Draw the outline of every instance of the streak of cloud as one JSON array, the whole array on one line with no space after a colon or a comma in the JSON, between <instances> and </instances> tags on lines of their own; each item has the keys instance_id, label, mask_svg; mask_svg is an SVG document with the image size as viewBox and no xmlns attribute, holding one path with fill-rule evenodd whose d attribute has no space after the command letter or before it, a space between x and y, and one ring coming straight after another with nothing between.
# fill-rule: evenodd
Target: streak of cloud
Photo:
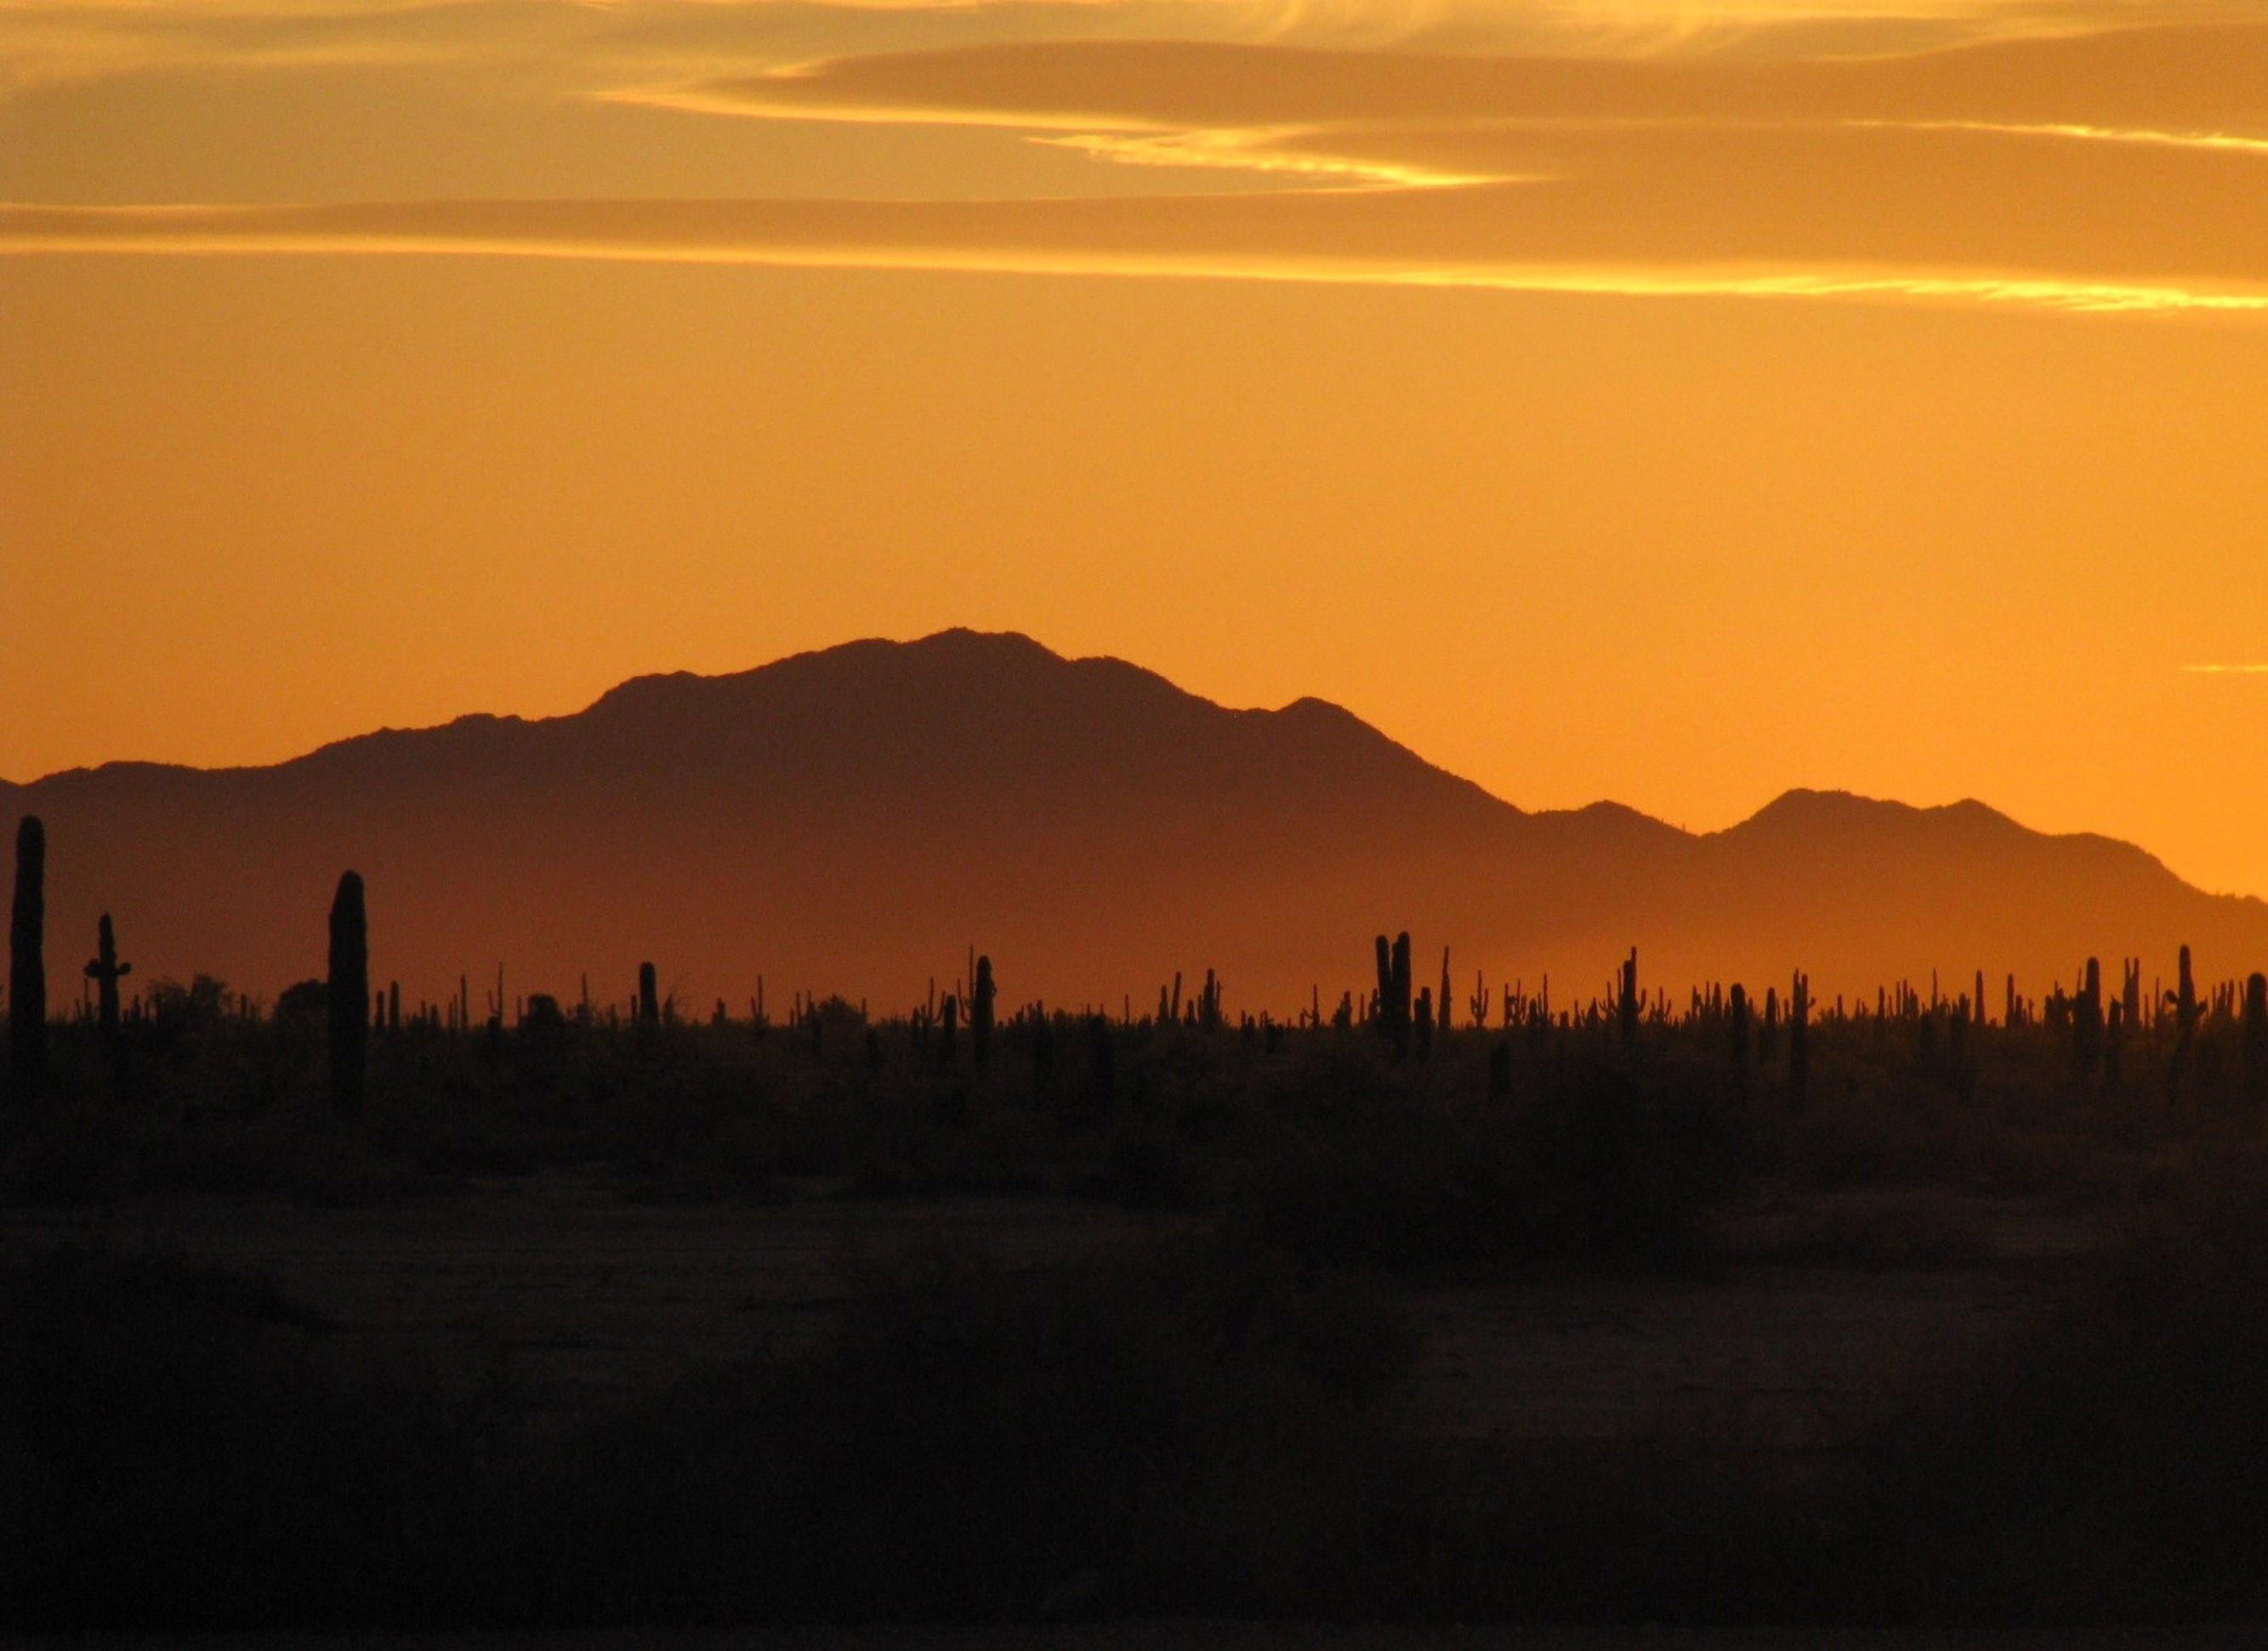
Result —
<instances>
[{"instance_id":1,"label":"streak of cloud","mask_svg":"<svg viewBox=\"0 0 2268 1651\"><path fill-rule=\"evenodd\" d=\"M958 41L1212 40L1348 48L1404 48L1473 55L1722 61L1880 57L1983 41L2078 36L2154 26L2258 22L2258 7L2243 0L0 0L0 92L66 79L211 68L287 69L294 64L422 60L467 68L512 63L558 85L595 91L762 70L797 57L938 46L941 29Z\"/></svg>"},{"instance_id":2,"label":"streak of cloud","mask_svg":"<svg viewBox=\"0 0 2268 1651\"><path fill-rule=\"evenodd\" d=\"M2268 137L2268 26L2166 29L1986 45L1892 58L1786 62L1459 56L1174 41L1014 42L944 51L857 56L694 87L708 107L779 117L876 119L903 109L907 118L1122 122L1140 125L1235 126L1356 122L1712 122L1748 125L1831 122Z\"/></svg>"},{"instance_id":3,"label":"streak of cloud","mask_svg":"<svg viewBox=\"0 0 2268 1651\"><path fill-rule=\"evenodd\" d=\"M1324 134L1297 129L1219 129L1143 134L1078 134L1039 139L1122 165L1187 168L1219 168L1287 177L1304 181L1387 188L1438 188L1510 181L1503 173L1454 169L1413 162L1332 153Z\"/></svg>"},{"instance_id":4,"label":"streak of cloud","mask_svg":"<svg viewBox=\"0 0 2268 1651\"><path fill-rule=\"evenodd\" d=\"M2088 311L2251 313L2268 281L2268 24L2009 35L1948 49L1866 57L1458 55L1195 40L1026 40L799 61L763 70L579 89L555 101L655 121L733 114L824 134L828 124L969 128L999 151L1037 155L1016 138L1168 178L1174 170L1247 175L1242 189L1134 195L1149 181L1012 201L974 171L923 199L854 200L855 188L762 200L642 200L563 179L553 202L483 199L177 215L0 210L0 247L20 253L402 252L1002 269L1598 291L2023 304ZM399 18L451 18L464 40L490 42L510 11L490 0L357 13L377 29L361 46L383 51ZM560 29L653 48L647 0L622 9L538 7ZM1793 1L1703 7L1697 16L1812 19L1852 10ZM2012 19L2125 15L2126 8L1957 6L1944 14ZM294 24L247 26L247 49L299 50ZM718 4L693 11L746 19L762 8ZM1646 9L1591 6L1593 19ZM1053 158L1063 175L1101 173Z\"/></svg>"},{"instance_id":5,"label":"streak of cloud","mask_svg":"<svg viewBox=\"0 0 2268 1651\"><path fill-rule=\"evenodd\" d=\"M1262 197L1181 197L1082 202L445 202L306 208L0 208L0 254L465 255L1285 281L1670 297L1813 298L2016 305L2095 313L2268 313L2268 284L2051 276L2018 271L1843 262L1521 256L1515 246L1441 238L1431 246L1408 234L1410 206L1454 197L1504 196L1528 185L1422 191L1322 191Z\"/></svg>"}]
</instances>

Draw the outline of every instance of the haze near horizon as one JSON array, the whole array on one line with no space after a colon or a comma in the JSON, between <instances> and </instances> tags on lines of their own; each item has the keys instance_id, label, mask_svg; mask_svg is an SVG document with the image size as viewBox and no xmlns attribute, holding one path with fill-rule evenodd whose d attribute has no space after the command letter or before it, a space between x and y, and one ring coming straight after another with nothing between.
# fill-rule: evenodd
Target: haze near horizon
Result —
<instances>
[{"instance_id":1,"label":"haze near horizon","mask_svg":"<svg viewBox=\"0 0 2268 1651\"><path fill-rule=\"evenodd\" d=\"M15 780L114 759L266 763L375 726L432 725L468 711L561 715L646 672L727 672L848 638L976 625L1132 660L1228 705L1327 698L1523 808L1614 800L1695 830L1726 827L1798 785L1936 803L1974 795L2035 827L2137 841L2204 888L2268 894L2268 472L2255 451L2268 403L2268 28L2248 6L2107 0L1273 5L1232 0L1020 4L231 3L17 0L0 23L0 774Z\"/></svg>"}]
</instances>

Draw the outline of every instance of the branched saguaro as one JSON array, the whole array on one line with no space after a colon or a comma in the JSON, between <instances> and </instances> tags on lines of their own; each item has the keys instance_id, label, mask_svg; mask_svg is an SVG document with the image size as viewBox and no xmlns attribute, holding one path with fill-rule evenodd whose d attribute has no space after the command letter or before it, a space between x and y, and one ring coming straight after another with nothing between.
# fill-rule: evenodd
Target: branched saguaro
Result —
<instances>
[{"instance_id":1,"label":"branched saguaro","mask_svg":"<svg viewBox=\"0 0 2268 1651\"><path fill-rule=\"evenodd\" d=\"M43 823L36 814L22 817L16 841L15 874L11 910L9 991L10 1016L10 1063L18 1099L34 1101L44 1087L46 1070L47 1002L44 968L44 878L46 840Z\"/></svg>"},{"instance_id":2,"label":"branched saguaro","mask_svg":"<svg viewBox=\"0 0 2268 1651\"><path fill-rule=\"evenodd\" d=\"M99 918L97 956L85 966L85 975L96 983L98 990L98 1023L100 1038L107 1047L116 1043L120 1021L119 979L132 972L133 964L118 961L112 916L105 912Z\"/></svg>"},{"instance_id":3,"label":"branched saguaro","mask_svg":"<svg viewBox=\"0 0 2268 1651\"><path fill-rule=\"evenodd\" d=\"M1399 932L1392 947L1390 1028L1396 1060L1405 1059L1409 1053L1413 1014L1412 998L1413 976L1410 937L1407 932Z\"/></svg>"},{"instance_id":4,"label":"branched saguaro","mask_svg":"<svg viewBox=\"0 0 2268 1651\"><path fill-rule=\"evenodd\" d=\"M2176 1045L2169 1069L2169 1105L2180 1102L2193 1058L2195 1035L2199 1018L2199 1009L2195 986L2191 948L2185 944L2179 948L2177 985L2173 996L2176 1033Z\"/></svg>"},{"instance_id":5,"label":"branched saguaro","mask_svg":"<svg viewBox=\"0 0 2268 1651\"><path fill-rule=\"evenodd\" d=\"M1377 937L1375 944L1379 983L1377 1020L1381 1035L1387 1039L1395 1062L1408 1058L1411 1028L1411 974L1410 935L1403 931L1390 944L1383 934Z\"/></svg>"},{"instance_id":6,"label":"branched saguaro","mask_svg":"<svg viewBox=\"0 0 2268 1651\"><path fill-rule=\"evenodd\" d=\"M1788 1012L1789 1061L1789 1099L1791 1109L1801 1112L1808 1103L1808 1041L1810 1003L1808 976L1800 972L1794 974Z\"/></svg>"},{"instance_id":7,"label":"branched saguaro","mask_svg":"<svg viewBox=\"0 0 2268 1651\"><path fill-rule=\"evenodd\" d=\"M2268 976L2255 971L2247 979L2242 1013L2242 1079L2243 1100L2252 1109L2268 1108Z\"/></svg>"},{"instance_id":8,"label":"branched saguaro","mask_svg":"<svg viewBox=\"0 0 2268 1651\"><path fill-rule=\"evenodd\" d=\"M335 1110L345 1117L358 1114L364 1102L370 999L367 958L367 933L364 881L357 873L348 870L340 879L329 915L329 956L328 1000L329 1079Z\"/></svg>"},{"instance_id":9,"label":"branched saguaro","mask_svg":"<svg viewBox=\"0 0 2268 1651\"><path fill-rule=\"evenodd\" d=\"M973 1065L980 1072L986 1068L994 1022L994 1003L998 992L989 954L977 958L969 1007L969 1031Z\"/></svg>"},{"instance_id":10,"label":"branched saguaro","mask_svg":"<svg viewBox=\"0 0 2268 1651\"><path fill-rule=\"evenodd\" d=\"M2074 1065L2082 1081L2090 1080L2096 1075L2102 1062L2104 1024L2101 965L2098 958L2089 957L2086 962L2081 989L2073 1008L2071 1046Z\"/></svg>"}]
</instances>

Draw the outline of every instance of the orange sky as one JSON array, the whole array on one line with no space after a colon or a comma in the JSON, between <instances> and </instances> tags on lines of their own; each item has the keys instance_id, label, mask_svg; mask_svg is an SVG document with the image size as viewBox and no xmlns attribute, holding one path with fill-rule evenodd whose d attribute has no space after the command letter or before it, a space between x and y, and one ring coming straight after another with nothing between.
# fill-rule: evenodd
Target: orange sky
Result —
<instances>
[{"instance_id":1,"label":"orange sky","mask_svg":"<svg viewBox=\"0 0 2268 1651\"><path fill-rule=\"evenodd\" d=\"M2035 825L2131 837L2209 888L2268 894L2268 674L2189 668L2268 664L2268 33L2257 5L2034 1L1002 0L847 4L789 0L104 0L0 1L0 777L115 758L269 761L341 734L482 710L558 712L641 671L740 669L799 648L966 623L1133 659L1233 704L1325 696L1523 806L1616 798L1691 827L1725 825L1797 784L1937 801L1975 794Z\"/></svg>"}]
</instances>

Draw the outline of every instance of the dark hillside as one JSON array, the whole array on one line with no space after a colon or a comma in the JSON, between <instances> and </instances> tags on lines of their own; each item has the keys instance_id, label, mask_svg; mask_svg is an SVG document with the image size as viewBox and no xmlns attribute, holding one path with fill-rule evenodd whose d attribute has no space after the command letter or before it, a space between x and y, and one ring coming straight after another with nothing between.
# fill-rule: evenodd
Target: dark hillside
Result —
<instances>
[{"instance_id":1,"label":"dark hillside","mask_svg":"<svg viewBox=\"0 0 2268 1651\"><path fill-rule=\"evenodd\" d=\"M2201 895L2127 844L2034 834L1975 802L1933 810L1794 792L1730 831L1697 837L1613 804L1529 814L1433 766L1335 705L1304 698L1277 711L1227 710L1118 660L1064 660L1025 637L950 630L914 643L856 642L728 676L659 675L626 682L579 714L536 721L474 715L435 729L379 731L270 768L210 771L123 763L0 789L0 808L41 813L50 825L52 943L67 949L108 909L145 979L204 969L261 995L320 970L321 916L340 869L359 868L372 889L373 969L418 999L506 969L506 991L622 997L645 957L691 1005L811 988L900 1003L954 977L972 940L995 955L1012 999L1149 999L1174 970L1221 970L1233 1006L1278 1008L1366 984L1368 935L1410 927L1432 980L1441 943L1453 947L1461 999L1476 968L1587 997L1634 942L1654 984L1711 976L1764 982L1805 966L1824 991L1868 990L1881 977L2018 973L2036 993L2093 951L2170 975L2174 947L2189 940L2212 978L2268 960L2268 906Z\"/></svg>"}]
</instances>

